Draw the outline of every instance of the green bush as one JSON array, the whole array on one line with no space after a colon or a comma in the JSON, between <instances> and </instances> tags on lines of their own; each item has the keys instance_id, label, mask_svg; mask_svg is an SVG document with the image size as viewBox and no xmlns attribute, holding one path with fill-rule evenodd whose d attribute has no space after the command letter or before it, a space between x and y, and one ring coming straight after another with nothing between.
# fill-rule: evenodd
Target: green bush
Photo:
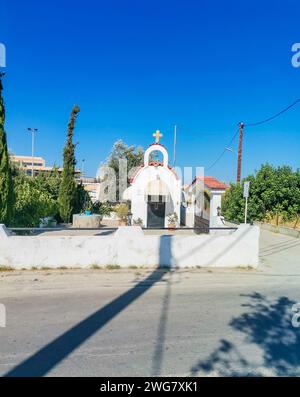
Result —
<instances>
[{"instance_id":1,"label":"green bush","mask_svg":"<svg viewBox=\"0 0 300 397\"><path fill-rule=\"evenodd\" d=\"M23 175L14 178L14 186L16 201L15 200L14 216L12 222L12 226L17 227L39 227L40 219L49 216L55 217L58 212L58 207L57 202L46 189L41 189L37 180Z\"/></svg>"},{"instance_id":2,"label":"green bush","mask_svg":"<svg viewBox=\"0 0 300 397\"><path fill-rule=\"evenodd\" d=\"M285 166L277 167L267 164L261 166L260 170L244 179L243 181L250 181L250 193L248 203L248 221L263 221L275 216L280 216L285 220L295 219L300 214L300 174L299 170L293 171L291 167ZM245 200L243 197L243 183L241 184L232 184L223 197L222 202L222 212L226 219L238 222L244 222L244 216Z\"/></svg>"},{"instance_id":3,"label":"green bush","mask_svg":"<svg viewBox=\"0 0 300 397\"><path fill-rule=\"evenodd\" d=\"M92 211L94 214L105 215L110 215L110 214L113 210L112 206L108 203L106 202L102 203L98 201L96 201L92 206Z\"/></svg>"}]
</instances>

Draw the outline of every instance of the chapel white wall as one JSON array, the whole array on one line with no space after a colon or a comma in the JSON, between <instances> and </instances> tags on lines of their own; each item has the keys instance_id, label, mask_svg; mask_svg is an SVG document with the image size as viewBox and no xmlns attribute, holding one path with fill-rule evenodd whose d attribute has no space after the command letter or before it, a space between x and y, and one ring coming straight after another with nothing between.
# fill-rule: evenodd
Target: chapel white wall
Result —
<instances>
[{"instance_id":1,"label":"chapel white wall","mask_svg":"<svg viewBox=\"0 0 300 397\"><path fill-rule=\"evenodd\" d=\"M142 168L136 177L132 185L131 200L131 210L134 220L141 218L144 226L147 226L147 211L148 207L147 198L145 193L149 182L155 180L159 177L162 182L166 184L170 193L171 201L166 203L165 227L167 227L167 216L171 213L175 212L180 220L181 185L181 183L168 167L161 167L147 166Z\"/></svg>"}]
</instances>

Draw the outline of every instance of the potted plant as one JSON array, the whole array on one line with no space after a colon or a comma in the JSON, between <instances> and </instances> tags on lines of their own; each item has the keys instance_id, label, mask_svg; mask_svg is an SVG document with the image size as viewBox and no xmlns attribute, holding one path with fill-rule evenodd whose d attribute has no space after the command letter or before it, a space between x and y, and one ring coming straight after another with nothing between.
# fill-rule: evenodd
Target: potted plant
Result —
<instances>
[{"instance_id":1,"label":"potted plant","mask_svg":"<svg viewBox=\"0 0 300 397\"><path fill-rule=\"evenodd\" d=\"M116 213L119 219L119 225L122 226L126 226L127 224L127 219L129 211L128 205L124 203L117 205L116 209Z\"/></svg>"},{"instance_id":2,"label":"potted plant","mask_svg":"<svg viewBox=\"0 0 300 397\"><path fill-rule=\"evenodd\" d=\"M178 224L178 217L176 213L175 212L170 214L169 214L167 218L168 222L168 228L172 230L176 228Z\"/></svg>"},{"instance_id":3,"label":"potted plant","mask_svg":"<svg viewBox=\"0 0 300 397\"><path fill-rule=\"evenodd\" d=\"M143 220L140 218L136 218L138 219L133 220L133 224L134 226L138 226L142 227L143 225Z\"/></svg>"},{"instance_id":4,"label":"potted plant","mask_svg":"<svg viewBox=\"0 0 300 397\"><path fill-rule=\"evenodd\" d=\"M83 207L81 213L83 215L89 216L92 215L92 211L93 205L91 201L87 202L86 202Z\"/></svg>"},{"instance_id":5,"label":"potted plant","mask_svg":"<svg viewBox=\"0 0 300 397\"><path fill-rule=\"evenodd\" d=\"M110 215L113 210L112 206L108 203L106 202L102 203L98 201L97 201L92 204L92 213L97 215L101 216L101 220L102 220L104 216L110 216Z\"/></svg>"}]
</instances>

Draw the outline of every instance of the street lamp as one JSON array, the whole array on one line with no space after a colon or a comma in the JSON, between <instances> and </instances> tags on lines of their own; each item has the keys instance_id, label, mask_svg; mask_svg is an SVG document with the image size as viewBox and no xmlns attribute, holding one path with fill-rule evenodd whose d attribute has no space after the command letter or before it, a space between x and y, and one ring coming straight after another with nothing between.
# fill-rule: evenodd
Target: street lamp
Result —
<instances>
[{"instance_id":1,"label":"street lamp","mask_svg":"<svg viewBox=\"0 0 300 397\"><path fill-rule=\"evenodd\" d=\"M239 154L236 152L236 151L229 147L226 147L225 150L229 152L231 152L237 155Z\"/></svg>"},{"instance_id":2,"label":"street lamp","mask_svg":"<svg viewBox=\"0 0 300 397\"><path fill-rule=\"evenodd\" d=\"M81 175L83 178L84 174L84 171L85 159L82 159Z\"/></svg>"},{"instance_id":3,"label":"street lamp","mask_svg":"<svg viewBox=\"0 0 300 397\"><path fill-rule=\"evenodd\" d=\"M39 130L35 128L28 128L28 131L32 133L32 175L30 176L34 177L34 151L35 137L35 133Z\"/></svg>"}]
</instances>

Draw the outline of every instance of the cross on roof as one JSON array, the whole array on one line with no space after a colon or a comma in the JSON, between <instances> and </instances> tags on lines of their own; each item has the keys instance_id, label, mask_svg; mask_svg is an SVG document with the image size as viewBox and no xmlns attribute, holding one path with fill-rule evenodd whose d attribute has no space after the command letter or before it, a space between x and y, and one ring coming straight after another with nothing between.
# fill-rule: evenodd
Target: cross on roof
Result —
<instances>
[{"instance_id":1,"label":"cross on roof","mask_svg":"<svg viewBox=\"0 0 300 397\"><path fill-rule=\"evenodd\" d=\"M159 143L160 138L164 137L163 136L163 133L162 135L158 129L153 135L154 139L155 137L155 142L158 143Z\"/></svg>"}]
</instances>

